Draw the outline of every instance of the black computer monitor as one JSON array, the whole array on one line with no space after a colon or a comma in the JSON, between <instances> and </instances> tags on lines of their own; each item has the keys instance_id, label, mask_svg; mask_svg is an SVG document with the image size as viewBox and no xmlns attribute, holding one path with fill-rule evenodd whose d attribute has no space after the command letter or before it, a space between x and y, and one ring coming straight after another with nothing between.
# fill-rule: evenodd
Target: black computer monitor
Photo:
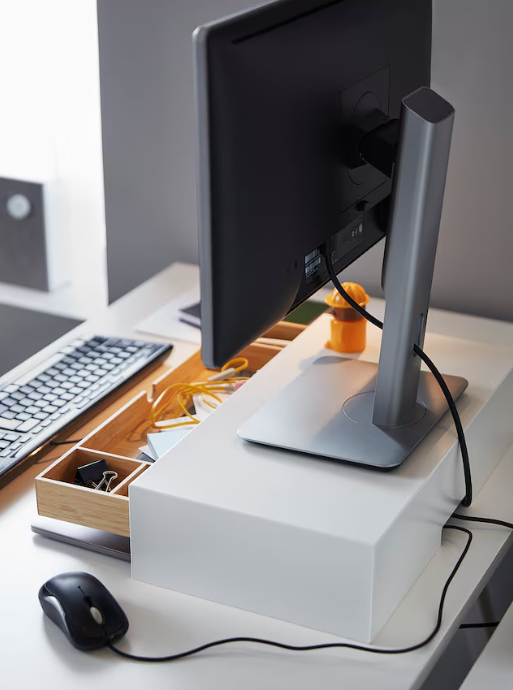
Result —
<instances>
[{"instance_id":1,"label":"black computer monitor","mask_svg":"<svg viewBox=\"0 0 513 690\"><path fill-rule=\"evenodd\" d=\"M431 0L293 0L277 2L200 27L194 35L197 91L200 259L204 362L210 366L222 365L327 282L328 276L321 254L321 246L333 237L335 269L340 272L386 235L391 180L370 165L349 169L354 130L373 126L373 112L380 111L398 119L403 97L430 83L431 41Z\"/></svg>"},{"instance_id":2,"label":"black computer monitor","mask_svg":"<svg viewBox=\"0 0 513 690\"><path fill-rule=\"evenodd\" d=\"M313 374L276 405L306 405L292 420L289 429L276 429L270 413L264 411L238 433L248 440L386 468L398 466L447 409L445 398L434 391L431 378L422 376L413 345L423 343L454 116L453 107L430 89L432 0L281 0L198 28L194 34L197 111L200 251L203 361L208 366L222 365L328 281L327 260L338 273L388 234L384 286L387 307L377 382L364 364L336 364L330 377L338 383L324 397L336 401L323 412L308 409L308 386L327 385ZM327 419L341 413L340 426L333 425L333 438L326 443ZM446 378L455 398L466 387L463 379ZM299 438L301 427L311 429L311 438ZM350 436L349 448L339 441Z\"/></svg>"}]
</instances>

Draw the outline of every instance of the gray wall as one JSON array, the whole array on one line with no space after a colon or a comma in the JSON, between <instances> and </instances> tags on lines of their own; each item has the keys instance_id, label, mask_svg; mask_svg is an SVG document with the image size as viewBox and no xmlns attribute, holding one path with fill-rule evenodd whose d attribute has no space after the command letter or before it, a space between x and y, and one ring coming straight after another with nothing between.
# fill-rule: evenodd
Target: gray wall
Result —
<instances>
[{"instance_id":1,"label":"gray wall","mask_svg":"<svg viewBox=\"0 0 513 690\"><path fill-rule=\"evenodd\" d=\"M432 305L449 309L513 321L513 39L513 0L434 0L434 27L432 73L432 86L455 106L456 114L453 141L432 295ZM380 245L363 257L343 274L344 279L361 281L374 296L380 294L380 275L383 249Z\"/></svg>"},{"instance_id":2,"label":"gray wall","mask_svg":"<svg viewBox=\"0 0 513 690\"><path fill-rule=\"evenodd\" d=\"M265 3L256 0L98 0L98 11L106 218L109 297L111 302L175 261L197 262L196 187L195 162L193 75L191 33L199 25L239 10Z\"/></svg>"},{"instance_id":3,"label":"gray wall","mask_svg":"<svg viewBox=\"0 0 513 690\"><path fill-rule=\"evenodd\" d=\"M258 3L254 0L98 0L109 283L110 296L113 300L175 260L197 261L193 96L190 34L197 24ZM433 290L432 305L513 320L513 197L511 168L513 164L513 94L511 72L513 65L513 0L434 0L433 86L457 108L454 138ZM343 278L361 281L372 295L380 295L381 244L346 271Z\"/></svg>"}]
</instances>

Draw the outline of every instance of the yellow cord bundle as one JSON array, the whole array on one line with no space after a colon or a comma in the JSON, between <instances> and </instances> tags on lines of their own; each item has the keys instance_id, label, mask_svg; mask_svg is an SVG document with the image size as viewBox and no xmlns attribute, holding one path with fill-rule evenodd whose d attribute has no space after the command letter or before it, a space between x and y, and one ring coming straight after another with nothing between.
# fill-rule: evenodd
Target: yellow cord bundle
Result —
<instances>
[{"instance_id":1,"label":"yellow cord bundle","mask_svg":"<svg viewBox=\"0 0 513 690\"><path fill-rule=\"evenodd\" d=\"M187 383L175 383L167 387L158 397L153 404L151 410L151 423L153 427L162 430L194 424L200 424L198 420L187 410L194 395L202 395L206 404L215 409L216 405L204 399L209 396L221 404L221 398L216 394L226 391L229 386L247 379L249 377L238 377L234 375L248 368L248 360L242 357L232 360L224 365L219 372L203 382ZM189 420L167 424L158 423L157 419L169 406L172 402L176 402L178 410L172 418L185 415Z\"/></svg>"}]
</instances>

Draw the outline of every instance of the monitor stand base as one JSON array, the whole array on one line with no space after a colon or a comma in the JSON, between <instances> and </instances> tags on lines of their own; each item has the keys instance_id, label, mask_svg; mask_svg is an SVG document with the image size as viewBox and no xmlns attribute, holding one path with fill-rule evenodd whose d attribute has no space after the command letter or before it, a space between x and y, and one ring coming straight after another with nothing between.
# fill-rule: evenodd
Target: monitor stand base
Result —
<instances>
[{"instance_id":1,"label":"monitor stand base","mask_svg":"<svg viewBox=\"0 0 513 690\"><path fill-rule=\"evenodd\" d=\"M434 377L429 373L421 372L415 419L413 423L398 427L378 427L372 424L377 364L334 356L325 356L316 360L277 395L265 404L238 429L238 435L247 441L320 456L334 460L360 464L384 470L392 469L401 464L448 410L448 405ZM453 376L443 376L454 399L458 398L469 384L464 378Z\"/></svg>"}]
</instances>

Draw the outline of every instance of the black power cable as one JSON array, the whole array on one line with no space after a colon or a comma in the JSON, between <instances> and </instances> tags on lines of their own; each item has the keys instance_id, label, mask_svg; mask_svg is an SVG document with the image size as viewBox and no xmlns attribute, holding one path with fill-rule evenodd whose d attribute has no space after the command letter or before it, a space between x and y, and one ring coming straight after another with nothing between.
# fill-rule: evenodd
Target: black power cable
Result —
<instances>
[{"instance_id":1,"label":"black power cable","mask_svg":"<svg viewBox=\"0 0 513 690\"><path fill-rule=\"evenodd\" d=\"M465 507L469 507L472 502L472 483L469 456L464 431L455 402L442 375L430 358L427 355L417 344L414 344L414 352L426 365L430 370L441 389L445 397L453 418L457 433L462 457L466 492L461 504ZM326 264L330 278L337 290L353 309L368 321L383 331L383 322L370 314L355 301L343 288L334 270L331 258L331 252L329 246L326 246L325 257Z\"/></svg>"},{"instance_id":2,"label":"black power cable","mask_svg":"<svg viewBox=\"0 0 513 690\"><path fill-rule=\"evenodd\" d=\"M395 655L412 652L425 646L434 638L441 628L444 605L449 587L469 550L473 537L471 531L463 527L445 524L444 529L460 531L467 535L467 541L463 550L451 572L443 588L438 609L437 620L433 631L422 641L413 645L401 648L391 648L369 647L353 643L328 643L302 646L290 645L261 638L245 637L236 637L221 639L204 644L187 651L161 657L150 657L135 655L122 650L110 643L107 646L118 655L133 660L147 662L160 662L175 661L198 653L214 647L233 643L244 642L261 644L291 651L310 651L335 648L344 648L384 655Z\"/></svg>"},{"instance_id":3,"label":"black power cable","mask_svg":"<svg viewBox=\"0 0 513 690\"><path fill-rule=\"evenodd\" d=\"M513 523L498 519L494 518L480 517L476 516L464 515L457 513L453 513L452 518L474 522L480 522L480 523L496 525L506 527L513 531Z\"/></svg>"},{"instance_id":4,"label":"black power cable","mask_svg":"<svg viewBox=\"0 0 513 690\"><path fill-rule=\"evenodd\" d=\"M75 444L80 442L83 440L81 439L70 439L72 440L56 441L52 440L49 444L55 446L62 445Z\"/></svg>"},{"instance_id":5,"label":"black power cable","mask_svg":"<svg viewBox=\"0 0 513 690\"><path fill-rule=\"evenodd\" d=\"M484 622L480 623L470 623L459 625L460 629L468 629L491 628L497 628L500 623L500 621L495 621L488 623Z\"/></svg>"}]
</instances>

